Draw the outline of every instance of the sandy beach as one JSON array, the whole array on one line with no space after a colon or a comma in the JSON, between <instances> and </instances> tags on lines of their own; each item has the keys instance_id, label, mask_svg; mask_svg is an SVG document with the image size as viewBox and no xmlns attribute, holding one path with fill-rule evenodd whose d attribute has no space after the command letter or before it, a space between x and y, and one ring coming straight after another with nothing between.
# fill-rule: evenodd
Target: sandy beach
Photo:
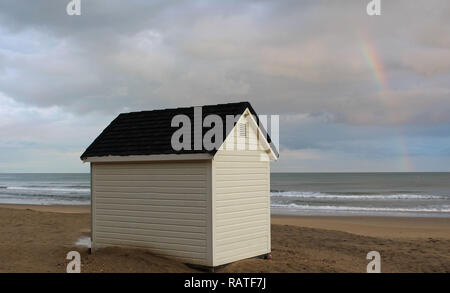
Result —
<instances>
[{"instance_id":1,"label":"sandy beach","mask_svg":"<svg viewBox=\"0 0 450 293\"><path fill-rule=\"evenodd\" d=\"M254 259L238 261L217 270L219 272L364 272L367 264L366 253L373 250L380 251L382 272L450 272L450 219L440 218L365 217L303 217L272 215L272 260ZM81 252L82 272L200 272L177 261L154 255L149 251L141 249L109 247L100 250L91 256L86 247L78 247L74 244L81 237L90 235L90 206L43 206L21 205L0 205L0 272L65 272L67 262L65 258L68 251L75 250Z\"/></svg>"}]
</instances>

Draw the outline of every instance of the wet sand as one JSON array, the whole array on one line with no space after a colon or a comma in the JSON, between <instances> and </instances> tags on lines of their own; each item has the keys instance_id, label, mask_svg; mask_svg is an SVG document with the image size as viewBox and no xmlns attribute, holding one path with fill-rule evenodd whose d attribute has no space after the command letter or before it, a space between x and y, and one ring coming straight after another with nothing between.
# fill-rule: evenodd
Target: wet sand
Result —
<instances>
[{"instance_id":1,"label":"wet sand","mask_svg":"<svg viewBox=\"0 0 450 293\"><path fill-rule=\"evenodd\" d=\"M386 238L409 238L413 239L426 238L430 238L450 239L450 220L449 218L389 217L367 216L294 216L272 215L272 224L285 225L342 231L359 235Z\"/></svg>"}]
</instances>

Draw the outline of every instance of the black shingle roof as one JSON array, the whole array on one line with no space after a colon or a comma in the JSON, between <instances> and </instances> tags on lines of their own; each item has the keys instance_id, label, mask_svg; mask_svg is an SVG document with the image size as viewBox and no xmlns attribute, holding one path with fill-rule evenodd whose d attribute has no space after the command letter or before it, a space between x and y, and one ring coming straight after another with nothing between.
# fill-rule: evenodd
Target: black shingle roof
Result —
<instances>
[{"instance_id":1,"label":"black shingle roof","mask_svg":"<svg viewBox=\"0 0 450 293\"><path fill-rule=\"evenodd\" d=\"M175 115L182 114L187 115L193 122L194 116L194 107L182 108L123 113L114 119L92 143L81 156L81 160L89 157L110 156L146 155L167 154L180 154L209 153L214 154L217 150L209 151L205 149L199 150L194 150L194 143L193 134L191 138L192 145L191 150L174 151L171 145L171 140L172 134L179 128L170 126L172 119ZM219 115L225 123L227 115L241 115L247 107L257 119L257 115L249 102L241 102L239 103L234 103L202 106L202 118L208 115L213 114ZM224 124L224 140L228 134ZM203 128L204 133L210 128Z\"/></svg>"}]
</instances>

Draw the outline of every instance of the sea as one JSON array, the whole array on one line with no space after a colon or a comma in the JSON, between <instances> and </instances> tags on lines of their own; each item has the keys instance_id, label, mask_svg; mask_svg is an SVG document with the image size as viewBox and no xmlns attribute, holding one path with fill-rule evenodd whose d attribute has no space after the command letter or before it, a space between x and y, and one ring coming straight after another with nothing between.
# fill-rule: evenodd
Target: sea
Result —
<instances>
[{"instance_id":1,"label":"sea","mask_svg":"<svg viewBox=\"0 0 450 293\"><path fill-rule=\"evenodd\" d=\"M436 173L419 173L271 173L271 213L276 214L284 214L314 216L401 216L424 217L443 217L450 218L450 173L446 172ZM90 205L90 175L85 173L30 173L26 174L10 173L2 173L0 177L0 204L73 205Z\"/></svg>"}]
</instances>

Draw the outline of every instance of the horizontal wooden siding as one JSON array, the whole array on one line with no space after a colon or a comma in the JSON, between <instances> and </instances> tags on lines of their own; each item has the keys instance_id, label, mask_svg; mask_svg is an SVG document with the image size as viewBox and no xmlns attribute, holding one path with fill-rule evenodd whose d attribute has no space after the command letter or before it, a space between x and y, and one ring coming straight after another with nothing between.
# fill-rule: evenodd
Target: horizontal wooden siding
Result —
<instances>
[{"instance_id":1,"label":"horizontal wooden siding","mask_svg":"<svg viewBox=\"0 0 450 293\"><path fill-rule=\"evenodd\" d=\"M208 265L208 220L208 199L207 195L210 190L210 183L208 183L208 165L210 161L184 162L119 163L93 163L92 167L93 213L93 246L97 247L114 245L140 247L147 248L156 253L171 256L190 263Z\"/></svg>"}]
</instances>

